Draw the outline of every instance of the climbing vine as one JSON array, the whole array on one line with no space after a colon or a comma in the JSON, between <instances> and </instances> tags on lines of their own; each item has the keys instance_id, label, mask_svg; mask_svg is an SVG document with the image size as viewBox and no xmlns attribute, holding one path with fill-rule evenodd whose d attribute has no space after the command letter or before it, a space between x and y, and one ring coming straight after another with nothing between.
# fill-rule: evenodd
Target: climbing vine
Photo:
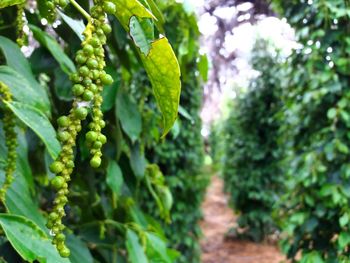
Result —
<instances>
[{"instance_id":1,"label":"climbing vine","mask_svg":"<svg viewBox=\"0 0 350 263\"><path fill-rule=\"evenodd\" d=\"M171 210L171 222L162 224L166 235L170 241L171 247L181 252L181 256L175 262L200 262L200 247L199 242L201 231L198 223L202 216L201 205L208 182L208 176L204 173L203 166L204 147L201 135L201 120L199 114L202 103L202 84L206 77L205 65L206 61L205 57L199 54L199 34L195 13L186 10L182 4L174 3L170 5L166 5L161 9L167 19L164 25L165 31L169 33L169 39L173 44L174 50L178 58L182 73L182 82L183 88L180 101L181 107L179 117L166 142L159 144L152 142L146 146L146 155L149 159L158 164L173 195L173 204ZM159 216L157 209L152 203L147 201L143 204L151 214ZM149 101L148 106L151 110L155 106L153 101Z\"/></svg>"},{"instance_id":2,"label":"climbing vine","mask_svg":"<svg viewBox=\"0 0 350 263\"><path fill-rule=\"evenodd\" d=\"M293 52L286 65L287 80L285 86L284 131L285 137L284 144L288 145L289 153L286 164L289 180L287 184L288 190L276 212L276 217L285 234L282 243L282 249L290 259L299 262L349 262L349 251L348 247L350 243L349 224L349 194L348 190L349 168L349 138L348 134L349 124L348 92L350 67L348 55L350 45L349 38L349 2L341 0L335 1L292 1L292 4L281 1L274 1L276 9L281 13L296 30L297 42L301 45Z\"/></svg>"},{"instance_id":3,"label":"climbing vine","mask_svg":"<svg viewBox=\"0 0 350 263\"><path fill-rule=\"evenodd\" d=\"M1 82L0 83L0 90L1 98L3 105L3 127L5 134L5 142L7 149L7 154L5 170L5 179L1 188L0 189L0 199L4 204L6 192L9 187L14 179L14 174L16 167L16 161L17 155L16 151L17 143L17 138L15 130L16 120L15 116L6 104L12 101L12 95L7 85Z\"/></svg>"},{"instance_id":4,"label":"climbing vine","mask_svg":"<svg viewBox=\"0 0 350 263\"><path fill-rule=\"evenodd\" d=\"M282 92L280 85L279 72L280 63L277 50L269 40L258 38L252 51L251 67L258 72L256 77L251 79L247 90L242 90L238 98L233 101L230 115L225 124L225 148L223 170L226 191L230 194L230 201L234 210L239 212L238 226L234 234L256 241L261 241L276 231L276 227L271 215L273 206L279 198L283 188L283 176L280 162L284 153L278 144L279 132L281 122L277 117L282 106L280 99Z\"/></svg>"},{"instance_id":5,"label":"climbing vine","mask_svg":"<svg viewBox=\"0 0 350 263\"><path fill-rule=\"evenodd\" d=\"M37 1L36 7L23 0L9 0L0 3L0 107L1 111L0 120L5 133L0 133L1 141L6 143L7 149L0 147L1 175L4 182L0 197L4 204L0 214L0 224L4 232L4 240L1 244L0 255L9 262L29 261L50 262L115 262L121 260L133 262L173 262L180 255L173 249L169 248L165 235L159 225L162 220L169 221L172 197L159 166L145 156L145 142L150 138L140 130L149 128L157 130L157 136L151 138L155 146L169 132L177 117L181 86L179 64L164 30L164 18L157 3L152 1L96 0L92 2L83 0ZM140 117L144 108L142 103L126 91L133 79L133 74L141 69L152 87L149 92L154 95L154 110L149 112L157 120L147 128ZM147 191L153 197L148 201L153 202L162 215L160 219L155 219L142 208L138 199L139 193Z\"/></svg>"}]
</instances>

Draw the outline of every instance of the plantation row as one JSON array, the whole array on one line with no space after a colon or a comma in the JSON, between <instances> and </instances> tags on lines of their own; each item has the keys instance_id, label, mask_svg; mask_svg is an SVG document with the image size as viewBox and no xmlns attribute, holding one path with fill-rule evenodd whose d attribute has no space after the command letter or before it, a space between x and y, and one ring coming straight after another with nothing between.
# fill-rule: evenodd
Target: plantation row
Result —
<instances>
[{"instance_id":1,"label":"plantation row","mask_svg":"<svg viewBox=\"0 0 350 263\"><path fill-rule=\"evenodd\" d=\"M200 135L201 125L199 114L202 98L202 83L207 73L206 58L199 55L198 32L196 17L177 1L129 0L51 0L47 1L1 0L0 5L0 171L1 190L0 223L2 230L0 249L1 262L95 262L200 262L200 251L198 241L201 232L197 223L201 216L200 206L208 180L202 175L203 143Z\"/></svg>"},{"instance_id":2,"label":"plantation row","mask_svg":"<svg viewBox=\"0 0 350 263\"><path fill-rule=\"evenodd\" d=\"M285 60L269 40L259 38L254 47L251 62L252 67L259 72L258 76L252 79L246 92L241 92L232 104L230 115L222 127L213 130L211 140L215 160L221 163L222 173L224 177L226 191L230 193L230 200L233 207L239 214L237 234L243 235L255 241L260 241L275 233L279 234L282 250L292 262L315 263L350 262L350 212L349 208L350 198L349 186L350 164L350 117L349 113L350 97L350 73L349 0L315 1L272 1L275 9L296 31L296 40L300 46L292 51L292 55ZM225 136L225 142L220 141L221 136Z\"/></svg>"}]
</instances>

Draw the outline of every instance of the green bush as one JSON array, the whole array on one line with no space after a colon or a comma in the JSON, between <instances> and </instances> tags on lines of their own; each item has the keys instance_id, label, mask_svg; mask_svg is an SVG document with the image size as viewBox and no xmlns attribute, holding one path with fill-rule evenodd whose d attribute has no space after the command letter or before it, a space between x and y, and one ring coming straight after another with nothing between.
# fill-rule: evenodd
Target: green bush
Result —
<instances>
[{"instance_id":1,"label":"green bush","mask_svg":"<svg viewBox=\"0 0 350 263\"><path fill-rule=\"evenodd\" d=\"M274 50L266 39L258 39L252 52L251 66L258 72L258 76L251 80L247 91L240 95L234 100L230 116L226 122L225 155L223 170L226 191L230 194L230 202L234 209L239 213L237 233L255 241L261 241L276 229L271 214L272 208L278 197L283 187L283 177L279 163L282 158L282 151L278 145L278 140L280 123L276 115L281 107L281 91L277 74L279 63Z\"/></svg>"},{"instance_id":2,"label":"green bush","mask_svg":"<svg viewBox=\"0 0 350 263\"><path fill-rule=\"evenodd\" d=\"M289 155L285 163L289 177L288 190L276 212L276 217L285 233L282 244L283 251L287 254L288 258L298 262L349 262L349 246L350 242L349 221L350 216L349 203L350 199L349 188L350 165L349 165L350 149L349 133L350 121L349 109L350 61L348 56L350 48L349 27L349 1L335 0L333 1L295 1L291 3L283 1L274 1L278 10L296 30L297 41L302 45L295 50L289 59L286 68L285 106L284 113L285 124L283 129L285 136L284 143L288 145ZM302 259L296 261L300 254Z\"/></svg>"},{"instance_id":3,"label":"green bush","mask_svg":"<svg viewBox=\"0 0 350 263\"><path fill-rule=\"evenodd\" d=\"M158 164L173 195L174 202L171 211L171 222L162 224L171 247L182 253L177 262L200 262L200 252L199 239L201 232L198 222L202 218L201 205L208 182L208 177L202 173L204 148L201 133L201 120L199 114L202 103L202 83L206 73L206 60L199 53L199 33L195 14L186 11L184 5L177 3L161 9L168 19L164 26L176 53L182 70L182 89L180 101L181 108L178 120L165 142L160 144L151 143L146 148L146 156L150 161ZM154 204L146 201L144 205L151 214L160 216ZM155 103L148 101L148 107L153 108ZM149 196L143 200L149 200Z\"/></svg>"},{"instance_id":4,"label":"green bush","mask_svg":"<svg viewBox=\"0 0 350 263\"><path fill-rule=\"evenodd\" d=\"M172 127L177 115L180 92L180 71L178 62L164 31L164 19L159 7L168 6L168 1L159 5L151 1L120 0L36 1L38 6L25 7L22 0L0 1L0 142L0 173L1 191L0 225L3 230L0 245L0 257L8 262L92 263L123 262L139 263L148 262L173 262L179 253L167 247L167 242L159 221L147 214L138 198L140 192L152 191L153 197L147 202L156 204L165 221L169 216L171 194L157 165L146 159L143 147L149 142L155 146L160 142L159 138ZM143 90L143 85L131 86L141 71L143 78L150 78L153 90L147 89L156 101L147 116L143 116L144 104L140 97L133 96L135 90ZM22 47L26 58L19 47L27 43L26 34L22 29L27 20L22 20L24 12L30 26L29 47ZM148 135L150 130L156 131L153 138ZM146 121L151 118L157 121L150 123Z\"/></svg>"}]
</instances>

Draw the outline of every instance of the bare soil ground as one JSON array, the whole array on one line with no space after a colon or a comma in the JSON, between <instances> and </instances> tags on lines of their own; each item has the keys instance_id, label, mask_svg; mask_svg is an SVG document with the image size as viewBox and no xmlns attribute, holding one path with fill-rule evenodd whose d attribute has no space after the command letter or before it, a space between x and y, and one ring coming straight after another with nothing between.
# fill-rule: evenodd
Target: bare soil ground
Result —
<instances>
[{"instance_id":1,"label":"bare soil ground","mask_svg":"<svg viewBox=\"0 0 350 263\"><path fill-rule=\"evenodd\" d=\"M249 241L226 239L225 235L230 228L235 226L236 218L232 210L228 206L228 199L223 192L223 181L215 175L207 191L205 200L202 207L204 214L204 218L201 224L202 231L204 236L201 242L202 250L202 263L280 263L284 258L278 250L277 246L266 244L257 244Z\"/></svg>"}]
</instances>

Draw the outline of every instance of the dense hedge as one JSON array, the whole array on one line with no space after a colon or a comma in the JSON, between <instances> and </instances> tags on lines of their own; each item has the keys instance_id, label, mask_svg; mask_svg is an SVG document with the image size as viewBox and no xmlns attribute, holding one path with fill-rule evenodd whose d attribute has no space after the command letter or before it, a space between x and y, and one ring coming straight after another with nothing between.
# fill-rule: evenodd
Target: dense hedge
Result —
<instances>
[{"instance_id":1,"label":"dense hedge","mask_svg":"<svg viewBox=\"0 0 350 263\"><path fill-rule=\"evenodd\" d=\"M8 262L36 261L45 262L99 263L116 262L174 262L178 253L168 247L160 222L168 219L171 197L158 166L145 158L145 145L160 143L162 116L154 103L147 116L143 98L132 95L144 89L144 85L133 86L134 78L148 79L143 66L148 64L148 74L159 73L154 67L164 65L165 72L152 80L161 83L160 89L164 88L166 80L172 92L161 92L160 97L167 95L166 102L173 101L176 107L179 85L179 75L177 61L165 37L168 33L163 30L164 19L159 7L172 9L173 0L160 3L150 1L125 1L77 0L73 6L66 1L37 1L37 8L12 5L26 1L0 1L0 60L1 64L0 71L0 182L12 178L7 174L15 169L13 149L16 145L8 112L9 108L16 116L18 144L17 151L17 165L13 182L7 192L5 202L1 191L0 223L3 230L0 243L0 257ZM22 11L26 13L31 32L37 42L24 50L29 57L25 57L14 40L23 34L16 35L16 13L22 19ZM152 191L152 199L146 200L160 211L162 217L159 222L142 208L138 193ZM49 169L50 165L60 151L60 144L56 137L56 130L64 148L64 156ZM13 95L12 103L3 84L8 86ZM104 136L88 133L90 128L99 133L102 129ZM157 61L157 65L149 65L151 54ZM91 161L91 153L103 158ZM61 255L70 259L61 258L53 245L56 245ZM167 112L177 115L177 107ZM168 32L173 40L177 32ZM61 222L57 223L59 216L66 215ZM92 89L93 102L90 94L85 89ZM108 75L102 71L106 63ZM68 167L72 177L67 179ZM149 86L146 94L153 94ZM60 115L70 115L66 117L58 119ZM76 147L67 147L66 142ZM48 230L45 225L49 217ZM159 39L160 31L164 35ZM50 24L57 17L57 22ZM110 33L106 39L105 32ZM5 123L5 134L2 128ZM54 235L56 240L51 244Z\"/></svg>"},{"instance_id":2,"label":"dense hedge","mask_svg":"<svg viewBox=\"0 0 350 263\"><path fill-rule=\"evenodd\" d=\"M282 248L289 258L295 260L301 251L301 262L349 262L349 246L350 242L349 221L350 216L349 203L350 199L349 190L349 182L350 170L349 162L350 152L349 129L350 125L349 104L350 67L349 52L350 48L349 27L349 1L335 0L333 1L290 1L293 3L282 1L274 1L278 10L296 30L297 40L302 46L294 51L286 66L287 77L286 84L284 118L286 122L284 127L285 143L289 143L290 155L286 162L289 176L288 189L281 205L276 213L276 217L286 234Z\"/></svg>"},{"instance_id":3,"label":"dense hedge","mask_svg":"<svg viewBox=\"0 0 350 263\"><path fill-rule=\"evenodd\" d=\"M153 144L146 148L148 158L153 162L157 163L165 176L166 181L173 195L174 203L171 210L171 223L163 225L171 247L180 251L181 255L178 262L200 262L200 252L199 239L201 232L198 223L202 215L200 207L208 181L207 176L203 175L202 170L204 149L201 133L201 120L199 114L202 103L202 79L206 77L199 74L199 63L204 63L199 54L199 32L197 27L195 14L186 11L183 5L175 3L171 6L163 10L168 19L165 28L176 52L179 60L182 71L182 90L180 102L182 109L176 124L168 138L164 143L157 145ZM150 203L145 203L151 213L157 215L158 213L154 206ZM202 72L205 76L205 71Z\"/></svg>"},{"instance_id":4,"label":"dense hedge","mask_svg":"<svg viewBox=\"0 0 350 263\"><path fill-rule=\"evenodd\" d=\"M258 72L258 76L251 80L247 92L243 91L233 103L230 116L226 122L225 153L225 158L223 170L226 191L230 193L230 202L234 209L239 213L237 233L256 241L261 241L276 229L271 215L272 207L278 198L278 194L282 191L283 179L279 163L282 158L282 151L278 146L278 138L280 123L276 115L281 107L281 90L277 73L279 64L275 49L265 39L258 39L252 52L251 66Z\"/></svg>"}]
</instances>

